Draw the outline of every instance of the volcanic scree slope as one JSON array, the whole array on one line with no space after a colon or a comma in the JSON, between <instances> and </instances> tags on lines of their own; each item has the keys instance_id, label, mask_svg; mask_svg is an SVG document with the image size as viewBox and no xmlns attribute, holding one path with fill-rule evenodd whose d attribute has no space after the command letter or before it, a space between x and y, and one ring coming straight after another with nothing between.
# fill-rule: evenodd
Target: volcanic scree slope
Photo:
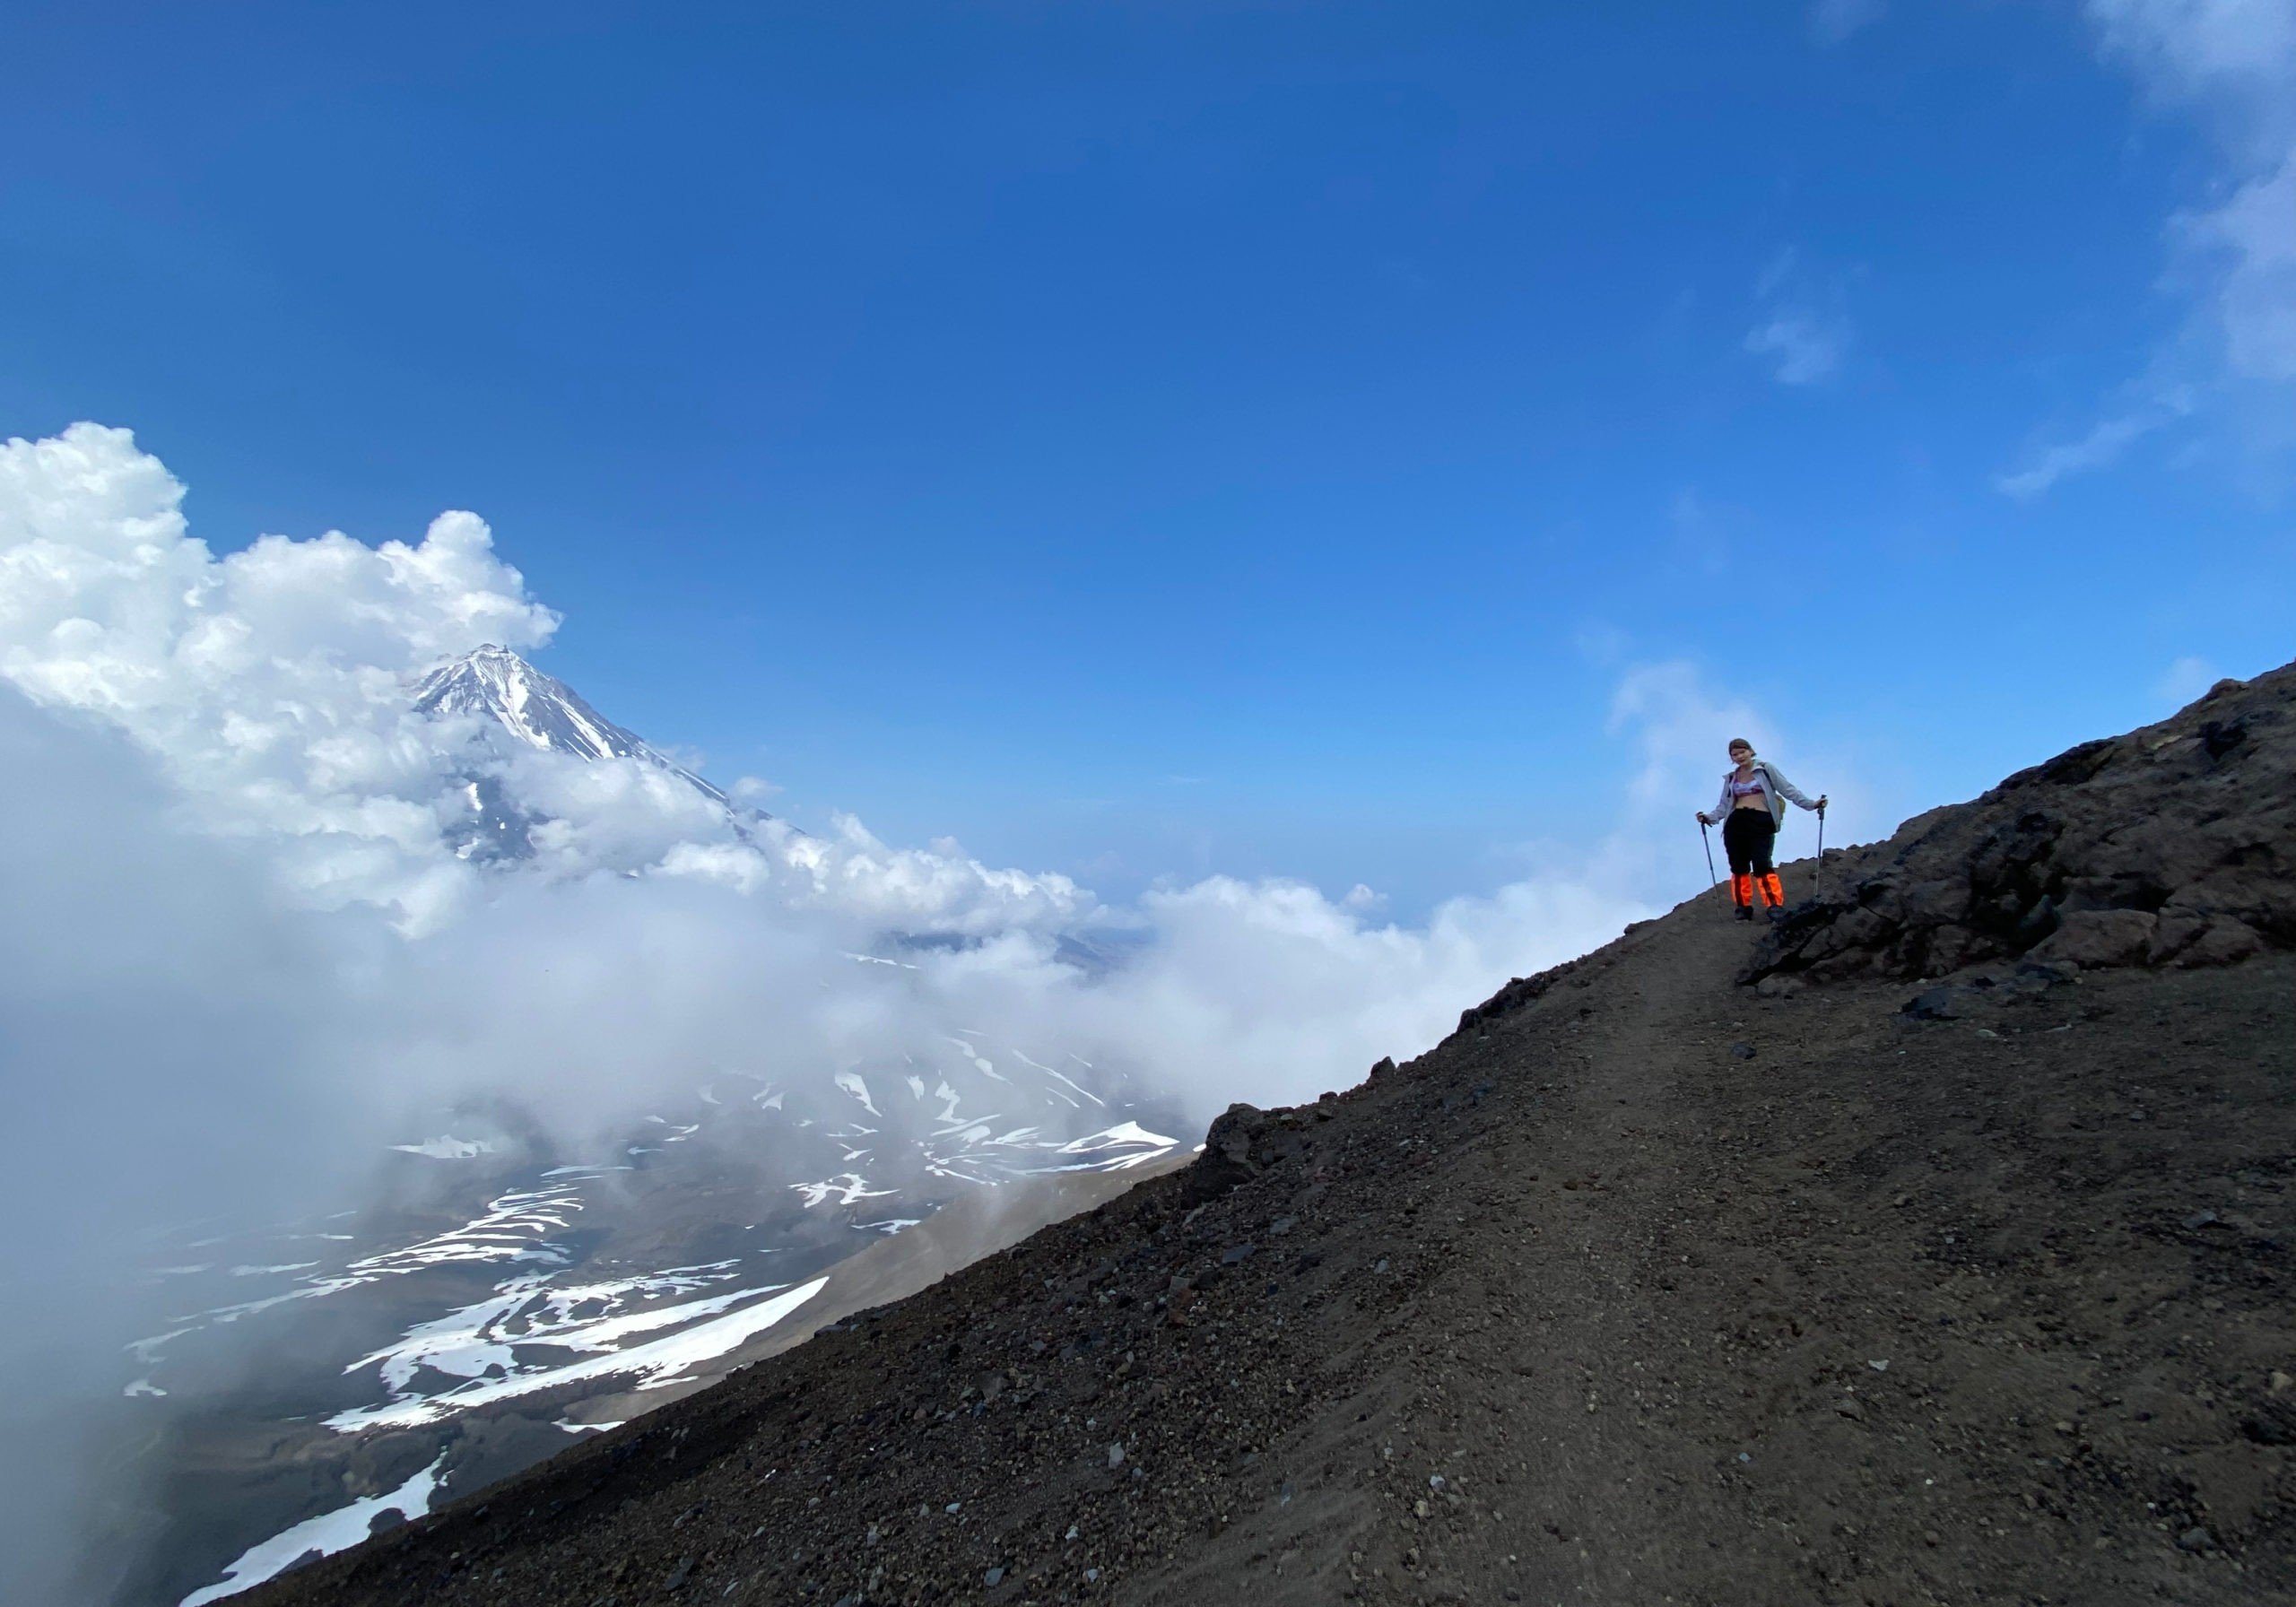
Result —
<instances>
[{"instance_id":1,"label":"volcanic scree slope","mask_svg":"<svg viewBox=\"0 0 2296 1607\"><path fill-rule=\"evenodd\" d=\"M1709 892L1579 961L1505 988L1429 1055L1299 1110L1231 1110L1197 1161L430 1518L258 1590L257 1603L1200 1602L2225 1603L2296 1601L2289 1458L2296 1440L2296 1310L2287 1289L2296 1161L2296 890L2290 829L2296 668L2215 691L2167 723L2073 752L1827 864L1831 898L1756 939Z\"/></svg>"}]
</instances>

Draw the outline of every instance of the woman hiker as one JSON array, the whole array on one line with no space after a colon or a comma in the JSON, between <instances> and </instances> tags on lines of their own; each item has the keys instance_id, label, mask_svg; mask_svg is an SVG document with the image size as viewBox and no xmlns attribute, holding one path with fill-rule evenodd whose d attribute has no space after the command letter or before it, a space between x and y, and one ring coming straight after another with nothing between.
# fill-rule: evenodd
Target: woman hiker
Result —
<instances>
[{"instance_id":1,"label":"woman hiker","mask_svg":"<svg viewBox=\"0 0 2296 1607\"><path fill-rule=\"evenodd\" d=\"M1783 890L1772 862L1773 847L1787 801L1823 814L1828 800L1822 794L1813 803L1793 786L1773 765L1758 758L1750 742L1734 738L1727 749L1735 768L1725 776L1720 801L1712 815L1700 811L1697 817L1701 827L1721 821L1723 840L1733 876L1732 890L1737 919L1752 921L1755 896L1759 890L1772 921L1783 915Z\"/></svg>"}]
</instances>

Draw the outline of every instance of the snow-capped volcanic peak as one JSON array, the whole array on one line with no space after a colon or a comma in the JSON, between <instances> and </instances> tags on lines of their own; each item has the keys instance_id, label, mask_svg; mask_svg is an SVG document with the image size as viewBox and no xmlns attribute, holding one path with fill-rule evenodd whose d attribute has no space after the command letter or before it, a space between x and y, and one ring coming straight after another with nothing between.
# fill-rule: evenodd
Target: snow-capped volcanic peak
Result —
<instances>
[{"instance_id":1,"label":"snow-capped volcanic peak","mask_svg":"<svg viewBox=\"0 0 2296 1607\"><path fill-rule=\"evenodd\" d=\"M539 671L513 652L490 644L432 670L415 689L417 711L435 715L465 714L489 717L533 747L592 759L656 757L639 737L605 719L564 683Z\"/></svg>"},{"instance_id":2,"label":"snow-capped volcanic peak","mask_svg":"<svg viewBox=\"0 0 2296 1607\"><path fill-rule=\"evenodd\" d=\"M591 760L633 759L670 770L722 803L725 795L646 743L640 737L605 718L565 683L535 668L516 653L491 643L430 671L414 689L416 711L433 716L471 716L491 721L517 739L535 748Z\"/></svg>"}]
</instances>

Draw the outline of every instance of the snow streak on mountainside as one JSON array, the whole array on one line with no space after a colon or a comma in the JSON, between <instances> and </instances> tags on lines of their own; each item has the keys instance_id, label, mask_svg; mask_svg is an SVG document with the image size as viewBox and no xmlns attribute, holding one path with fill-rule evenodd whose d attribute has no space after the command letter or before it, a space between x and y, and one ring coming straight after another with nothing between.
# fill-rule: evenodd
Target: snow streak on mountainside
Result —
<instances>
[{"instance_id":1,"label":"snow streak on mountainside","mask_svg":"<svg viewBox=\"0 0 2296 1607\"><path fill-rule=\"evenodd\" d=\"M577 1159L534 1143L478 1109L450 1113L461 1133L388 1146L399 1186L430 1202L237 1234L205 1227L160 1242L144 1276L169 1294L172 1316L121 1358L124 1403L196 1479L169 1513L170 1537L123 1601L189 1605L272 1576L305 1553L352 1544L384 1510L368 1492L372 1466L409 1480L389 1500L408 1516L552 1453L570 1436L607 1428L720 1376L785 1326L817 1324L816 1299L857 1256L972 1200L1025 1231L1069 1184L1133 1174L1179 1156L1171 1112L1145 1107L1127 1079L1066 1055L1067 1072L975 1032L950 1035L928 1056L770 1081L733 1072L717 1075ZM215 1385L219 1371L248 1345L277 1353L259 1388ZM265 1447L243 1464L232 1448L253 1438ZM283 1489L281 1466L305 1470Z\"/></svg>"},{"instance_id":2,"label":"snow streak on mountainside","mask_svg":"<svg viewBox=\"0 0 2296 1607\"><path fill-rule=\"evenodd\" d=\"M607 719L565 683L538 670L516 653L491 643L434 668L413 688L413 711L434 721L474 720L486 747L500 751L500 737L542 754L592 764L630 760L674 781L708 803L739 842L754 846L751 827L767 817L738 809L722 791L653 748L635 734ZM463 776L462 794L469 813L450 818L442 834L458 858L482 863L529 861L536 856L535 829L552 817L506 785L503 764L475 765Z\"/></svg>"},{"instance_id":3,"label":"snow streak on mountainside","mask_svg":"<svg viewBox=\"0 0 2296 1607\"><path fill-rule=\"evenodd\" d=\"M659 767L722 803L727 801L721 791L663 755L634 734L607 720L563 682L539 671L517 654L492 643L434 669L419 682L413 699L417 712L426 715L471 715L491 720L534 748L587 760L633 759Z\"/></svg>"}]
</instances>

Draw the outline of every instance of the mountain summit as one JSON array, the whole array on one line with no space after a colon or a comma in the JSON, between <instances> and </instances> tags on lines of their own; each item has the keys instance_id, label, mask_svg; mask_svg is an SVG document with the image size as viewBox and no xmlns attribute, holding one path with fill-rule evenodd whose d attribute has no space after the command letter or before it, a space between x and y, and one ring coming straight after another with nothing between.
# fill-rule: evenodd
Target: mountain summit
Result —
<instances>
[{"instance_id":1,"label":"mountain summit","mask_svg":"<svg viewBox=\"0 0 2296 1607\"><path fill-rule=\"evenodd\" d=\"M535 667L515 652L490 643L428 673L415 689L414 706L419 713L435 716L469 715L491 721L531 747L587 760L634 759L670 771L722 804L725 794L666 757L634 734L607 719L565 683Z\"/></svg>"},{"instance_id":2,"label":"mountain summit","mask_svg":"<svg viewBox=\"0 0 2296 1607\"><path fill-rule=\"evenodd\" d=\"M480 722L483 732L526 748L593 763L627 760L650 766L691 787L726 812L736 834L744 836L762 814L738 807L724 792L604 717L564 682L537 669L516 653L496 644L487 644L430 670L413 689L415 712L439 719L467 717ZM469 813L447 828L447 841L460 858L500 864L522 863L534 856L533 829L547 818L518 799L496 764L483 763L460 772Z\"/></svg>"}]
</instances>

